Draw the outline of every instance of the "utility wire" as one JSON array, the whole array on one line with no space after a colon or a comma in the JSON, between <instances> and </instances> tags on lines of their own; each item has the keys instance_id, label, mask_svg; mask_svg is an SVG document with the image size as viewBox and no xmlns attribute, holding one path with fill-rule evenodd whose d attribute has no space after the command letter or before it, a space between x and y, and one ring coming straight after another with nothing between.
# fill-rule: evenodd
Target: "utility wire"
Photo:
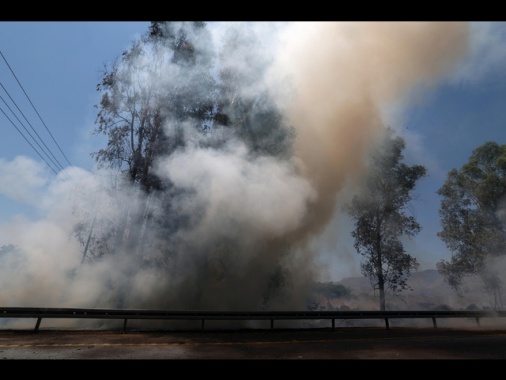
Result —
<instances>
[{"instance_id":1,"label":"utility wire","mask_svg":"<svg viewBox=\"0 0 506 380\"><path fill-rule=\"evenodd\" d=\"M7 115L1 107L0 110L11 123L18 131L22 136L35 151L44 162L46 162L46 163L57 176L58 174L58 173L45 159L38 151L30 142L21 131L13 122Z\"/></svg>"},{"instance_id":2,"label":"utility wire","mask_svg":"<svg viewBox=\"0 0 506 380\"><path fill-rule=\"evenodd\" d=\"M39 147L43 151L46 156L54 165L60 169L58 170L63 170L63 167L54 156L50 150L34 129L23 113L19 108L14 101L10 96L7 91L4 87L0 81L0 85L9 96L13 102L16 107L23 116L27 122L35 133L39 139L44 145L54 159L51 158L37 141L28 130L22 122L16 115L12 109L9 106L1 95L0 98L18 121L21 126L23 127L26 132ZM11 123L13 122L9 119ZM2 111L4 114L6 113Z\"/></svg>"},{"instance_id":3,"label":"utility wire","mask_svg":"<svg viewBox=\"0 0 506 380\"><path fill-rule=\"evenodd\" d=\"M17 82L36 113L49 134L67 162L71 167L72 165L58 144L53 136L35 107L16 76L6 59L1 51L0 50L0 54Z\"/></svg>"}]
</instances>

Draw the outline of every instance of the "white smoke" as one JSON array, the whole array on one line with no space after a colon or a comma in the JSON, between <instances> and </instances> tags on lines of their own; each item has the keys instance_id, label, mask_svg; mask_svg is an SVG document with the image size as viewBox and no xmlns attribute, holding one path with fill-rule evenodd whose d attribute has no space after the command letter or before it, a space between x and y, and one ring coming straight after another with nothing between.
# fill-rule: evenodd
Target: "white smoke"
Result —
<instances>
[{"instance_id":1,"label":"white smoke","mask_svg":"<svg viewBox=\"0 0 506 380\"><path fill-rule=\"evenodd\" d=\"M185 195L175 197L177 209L193 218L189 228L182 229L168 249L186 249L174 259L183 270L170 276L157 268L136 267L137 253L105 257L91 265L80 264L92 260L73 236L73 225L85 219L88 229L97 215L94 234L104 233L115 222L123 204L148 204L153 213L161 213L156 196L147 200L131 189L125 194L114 172L100 171L93 173L77 168L69 169L67 173L48 182L38 165L23 159L0 164L3 176L18 172L16 165L28 165L25 178L14 178L13 183L22 182L22 189L46 186L47 192L36 200L48 218L38 221L21 220L0 226L0 245L14 244L20 248L25 265L9 264L0 268L3 287L0 302L4 306L87 306L110 307L120 297L130 297L132 307L166 307L191 305L229 307L257 304L275 264L282 263L292 272L293 294L280 296L290 307L303 305L306 285L318 279L317 273L330 266L320 252L331 255L335 266L342 259L349 265L350 251L337 252L339 234L333 234L331 229L340 226L339 206L347 197L354 180L364 173L364 159L387 123L385 111L390 105L428 90L453 69L468 47L469 24L456 22L398 22L360 23L317 22L313 23L246 23L263 44L246 46L237 65L254 67L255 56L273 65L246 89L252 94L263 87L273 94L296 132L294 156L283 160L254 154L243 144L231 138L218 148L202 147L194 143L195 136L186 135L187 147L157 162L157 174L173 182ZM173 77L186 78L174 67L153 78L154 71L137 72L136 80L148 89L172 83ZM214 43L219 43L229 23L211 23ZM1 187L0 191L13 199L28 200L32 194ZM226 272L231 275L220 283L208 282L208 274L201 269L205 264L216 276ZM216 245L222 241L236 241L232 244ZM281 270L277 279L284 279L285 273ZM171 215L156 214L169 219ZM205 249L214 246L213 253Z\"/></svg>"},{"instance_id":2,"label":"white smoke","mask_svg":"<svg viewBox=\"0 0 506 380\"><path fill-rule=\"evenodd\" d=\"M193 195L180 203L180 208L190 215L200 215L196 227L188 232L186 239L205 245L209 242L208 236L228 236L234 239L255 240L262 236L281 236L301 225L307 212L307 204L315 198L316 194L307 180L297 175L296 171L287 163L268 157L249 157L247 149L242 143L233 144L222 150L190 148L161 162L157 171L160 176L167 177L178 187L189 190Z\"/></svg>"},{"instance_id":3,"label":"white smoke","mask_svg":"<svg viewBox=\"0 0 506 380\"><path fill-rule=\"evenodd\" d=\"M19 156L9 162L0 158L0 194L14 201L37 205L39 197L38 195L44 188L48 181L48 175L43 165L24 156Z\"/></svg>"}]
</instances>

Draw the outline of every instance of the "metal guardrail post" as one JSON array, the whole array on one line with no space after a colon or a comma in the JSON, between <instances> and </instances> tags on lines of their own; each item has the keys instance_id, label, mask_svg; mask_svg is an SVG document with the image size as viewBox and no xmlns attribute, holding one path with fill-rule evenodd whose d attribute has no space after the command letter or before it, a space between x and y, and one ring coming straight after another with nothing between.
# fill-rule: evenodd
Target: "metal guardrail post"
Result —
<instances>
[{"instance_id":1,"label":"metal guardrail post","mask_svg":"<svg viewBox=\"0 0 506 380\"><path fill-rule=\"evenodd\" d=\"M39 328L41 321L41 319L43 318L39 317L36 323L35 330L33 331L37 332Z\"/></svg>"},{"instance_id":2,"label":"metal guardrail post","mask_svg":"<svg viewBox=\"0 0 506 380\"><path fill-rule=\"evenodd\" d=\"M434 316L432 319L433 323L433 327L436 328L437 328L437 324L436 319Z\"/></svg>"},{"instance_id":3,"label":"metal guardrail post","mask_svg":"<svg viewBox=\"0 0 506 380\"><path fill-rule=\"evenodd\" d=\"M273 329L274 325L274 321L275 320L271 319L271 329Z\"/></svg>"},{"instance_id":4,"label":"metal guardrail post","mask_svg":"<svg viewBox=\"0 0 506 380\"><path fill-rule=\"evenodd\" d=\"M385 318L385 323L387 331L389 328L389 322L388 318Z\"/></svg>"},{"instance_id":5,"label":"metal guardrail post","mask_svg":"<svg viewBox=\"0 0 506 380\"><path fill-rule=\"evenodd\" d=\"M332 318L332 329L335 329L335 318Z\"/></svg>"},{"instance_id":6,"label":"metal guardrail post","mask_svg":"<svg viewBox=\"0 0 506 380\"><path fill-rule=\"evenodd\" d=\"M126 317L124 320L123 331L126 332L127 321Z\"/></svg>"},{"instance_id":7,"label":"metal guardrail post","mask_svg":"<svg viewBox=\"0 0 506 380\"><path fill-rule=\"evenodd\" d=\"M476 317L476 322L479 327L480 325L479 317Z\"/></svg>"}]
</instances>

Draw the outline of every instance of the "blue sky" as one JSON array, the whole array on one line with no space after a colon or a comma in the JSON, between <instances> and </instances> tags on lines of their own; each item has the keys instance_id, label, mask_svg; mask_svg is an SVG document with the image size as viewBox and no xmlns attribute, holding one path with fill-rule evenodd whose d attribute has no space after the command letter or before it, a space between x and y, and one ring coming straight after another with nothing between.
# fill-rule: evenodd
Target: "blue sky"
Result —
<instances>
[{"instance_id":1,"label":"blue sky","mask_svg":"<svg viewBox=\"0 0 506 380\"><path fill-rule=\"evenodd\" d=\"M96 112L94 106L100 100L96 87L100 80L102 67L112 61L148 28L149 22L42 22L0 22L0 43L3 56L1 76L3 86L18 103L37 133L62 165L67 168L69 159L71 164L90 170L94 163L89 154L96 149L97 145L92 146L97 140L92 138L91 131L94 127ZM28 157L42 163L44 170L54 173L16 128L2 115L4 138L0 140L1 159L6 163L20 156ZM2 213L1 220L8 220L20 212L32 216L36 215L36 211L31 204L1 195ZM42 123L28 101L17 81L19 81L44 122ZM18 127L39 152L42 151L18 123ZM9 102L9 95L2 89L2 97ZM25 125L32 136L37 136L26 122ZM43 158L54 167L53 163L42 153Z\"/></svg>"},{"instance_id":2,"label":"blue sky","mask_svg":"<svg viewBox=\"0 0 506 380\"><path fill-rule=\"evenodd\" d=\"M405 138L408 144L405 154L407 162L426 165L429 175L421 181L416 191L418 198L413 204L417 218L423 229L419 235L407 245L422 265L421 269L433 269L437 261L450 258L450 254L436 234L440 229L438 211L439 199L436 193L450 169L459 167L467 161L473 149L490 140L506 144L506 23L474 23L467 53L458 59L449 71L439 77L424 90L406 99L395 101L385 121L392 124ZM149 22L0 22L0 50L51 133L51 137L31 108L5 61L0 56L0 82L18 102L37 131L64 167L68 166L66 158L75 166L89 172L94 172L94 162L89 154L104 142L92 135L96 113L94 106L100 99L95 87L101 78L101 68L116 58L148 29ZM44 220L52 210L43 206L46 192L51 189L55 175L29 144L4 116L0 114L2 137L0 141L0 227L0 246L8 243L11 224ZM327 277L332 280L359 274L357 263L359 258L345 237L351 229L344 228L338 234L344 238L335 245L322 248L331 257L326 259L332 269ZM350 254L332 256L332 251L342 249L346 246ZM52 137L56 140L66 157L62 156ZM1 88L0 93L5 100L8 96Z\"/></svg>"}]
</instances>

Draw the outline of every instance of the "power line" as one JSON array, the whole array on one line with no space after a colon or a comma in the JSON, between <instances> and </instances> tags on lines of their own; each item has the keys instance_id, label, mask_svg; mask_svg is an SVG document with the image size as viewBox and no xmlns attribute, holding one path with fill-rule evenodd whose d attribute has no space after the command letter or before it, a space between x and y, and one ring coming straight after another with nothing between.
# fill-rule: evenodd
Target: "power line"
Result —
<instances>
[{"instance_id":1,"label":"power line","mask_svg":"<svg viewBox=\"0 0 506 380\"><path fill-rule=\"evenodd\" d=\"M14 116L32 139L52 162L60 169L58 170L63 170L63 167L54 156L51 151L44 142L27 119L23 113L9 94L1 82L0 81L0 86L2 87L16 107L30 126L39 139L49 152L52 156L56 162L46 153L42 147L26 128L22 121L18 118L14 112L9 106L2 96L0 96L1 101L2 100L9 110ZM13 124L12 120L8 120ZM2 109L2 111L5 116L5 113ZM19 129L17 130L21 133Z\"/></svg>"},{"instance_id":2,"label":"power line","mask_svg":"<svg viewBox=\"0 0 506 380\"><path fill-rule=\"evenodd\" d=\"M30 98L24 89L14 72L1 51L0 50L0 54L20 87L37 115L49 134L56 145L67 162L71 167L72 165L64 153L52 134L46 124L33 104ZM38 134L36 135L40 138ZM32 125L29 122L30 126ZM47 147L45 144L44 145Z\"/></svg>"},{"instance_id":3,"label":"power line","mask_svg":"<svg viewBox=\"0 0 506 380\"><path fill-rule=\"evenodd\" d=\"M22 136L35 151L44 162L46 162L46 163L57 176L58 174L58 173L44 158L30 142L25 136L19 129L12 121L7 115L1 107L0 106L0 110L11 123L18 131Z\"/></svg>"}]
</instances>

